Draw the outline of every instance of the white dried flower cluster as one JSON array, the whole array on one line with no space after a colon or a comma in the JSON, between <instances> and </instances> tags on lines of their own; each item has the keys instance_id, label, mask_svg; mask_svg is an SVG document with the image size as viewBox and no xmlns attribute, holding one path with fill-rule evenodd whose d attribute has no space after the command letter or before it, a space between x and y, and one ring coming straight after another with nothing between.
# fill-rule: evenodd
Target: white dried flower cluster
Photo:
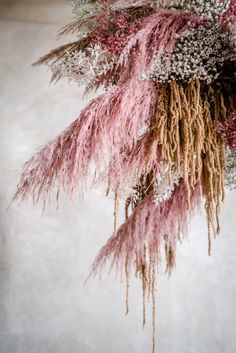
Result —
<instances>
[{"instance_id":1,"label":"white dried flower cluster","mask_svg":"<svg viewBox=\"0 0 236 353\"><path fill-rule=\"evenodd\" d=\"M196 29L184 32L177 40L175 48L170 58L165 54L157 59L153 58L153 63L144 77L159 82L164 82L170 80L187 80L198 79L207 81L208 83L217 78L221 71L221 68L224 61L232 52L232 45L229 37L229 33L222 31L222 29L217 26L212 25L210 26L200 26Z\"/></svg>"},{"instance_id":2,"label":"white dried flower cluster","mask_svg":"<svg viewBox=\"0 0 236 353\"><path fill-rule=\"evenodd\" d=\"M72 2L72 13L78 18L82 18L83 16L87 16L95 13L96 9L96 4L94 4L94 2L90 0L75 0L73 1Z\"/></svg>"},{"instance_id":3,"label":"white dried flower cluster","mask_svg":"<svg viewBox=\"0 0 236 353\"><path fill-rule=\"evenodd\" d=\"M78 37L83 37L85 36L92 30L96 27L96 14L98 10L99 6L100 5L96 2L89 0L74 0L76 1L72 1L72 12L74 16L76 21L80 21L81 23L80 29L77 33Z\"/></svg>"},{"instance_id":4,"label":"white dried flower cluster","mask_svg":"<svg viewBox=\"0 0 236 353\"><path fill-rule=\"evenodd\" d=\"M231 1L232 0L161 0L157 1L157 5L168 8L180 9L185 11L187 12L191 12L195 13L201 17L206 18L211 20L215 19L229 8Z\"/></svg>"},{"instance_id":5,"label":"white dried flower cluster","mask_svg":"<svg viewBox=\"0 0 236 353\"><path fill-rule=\"evenodd\" d=\"M167 168L165 171L160 174L157 178L154 186L155 200L156 204L159 204L167 200L171 197L173 192L175 188L179 183L181 176L182 176L180 172L175 172L169 179L169 172Z\"/></svg>"},{"instance_id":6,"label":"white dried flower cluster","mask_svg":"<svg viewBox=\"0 0 236 353\"><path fill-rule=\"evenodd\" d=\"M107 53L101 49L99 45L92 46L94 47L89 47L82 51L67 52L59 62L53 63L50 66L52 72L55 77L60 76L60 78L68 78L70 82L72 80L78 82L81 86L82 84L89 85L94 83L101 75L105 74L113 67L114 63L114 59L110 57L108 58Z\"/></svg>"},{"instance_id":7,"label":"white dried flower cluster","mask_svg":"<svg viewBox=\"0 0 236 353\"><path fill-rule=\"evenodd\" d=\"M225 186L230 190L236 190L236 152L227 151L226 156L226 161L225 180Z\"/></svg>"}]
</instances>

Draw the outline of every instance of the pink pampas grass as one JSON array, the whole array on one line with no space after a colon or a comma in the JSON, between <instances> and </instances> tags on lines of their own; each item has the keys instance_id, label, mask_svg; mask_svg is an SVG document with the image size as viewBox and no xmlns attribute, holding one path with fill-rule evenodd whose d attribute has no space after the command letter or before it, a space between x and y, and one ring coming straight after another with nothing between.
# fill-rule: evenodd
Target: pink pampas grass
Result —
<instances>
[{"instance_id":1,"label":"pink pampas grass","mask_svg":"<svg viewBox=\"0 0 236 353\"><path fill-rule=\"evenodd\" d=\"M150 64L154 56L159 58L163 53L171 55L178 35L188 29L194 28L195 25L201 23L202 21L199 17L171 10L159 10L145 19L139 31L131 37L121 54L117 65L117 69L121 76L121 81L126 79L131 76L139 76L143 74Z\"/></svg>"},{"instance_id":2,"label":"pink pampas grass","mask_svg":"<svg viewBox=\"0 0 236 353\"><path fill-rule=\"evenodd\" d=\"M125 149L121 154L121 159L114 158L110 161L108 169L103 177L102 175L101 178L106 180L108 174L109 186L115 190L119 189L121 193L123 188L128 190L134 185L136 185L141 176L145 177L147 175L152 171L153 179L160 170L162 158L161 147L156 139L154 141L152 134L149 132L145 132L140 138L134 146L130 149ZM101 182L101 180L96 182Z\"/></svg>"},{"instance_id":3,"label":"pink pampas grass","mask_svg":"<svg viewBox=\"0 0 236 353\"><path fill-rule=\"evenodd\" d=\"M149 258L154 258L158 260L161 246L164 239L168 246L175 252L176 244L180 233L183 237L186 233L188 224L191 214L199 204L201 192L200 183L196 184L191 193L191 212L188 208L186 189L182 180L173 193L171 198L157 205L155 202L155 196L152 192L136 207L133 213L127 220L118 230L116 234L110 238L104 247L100 251L92 267L90 275L97 275L104 266L110 257L111 263L111 270L114 266L117 270L121 270L125 265L129 267L135 260L136 254L143 254L144 248L148 248Z\"/></svg>"},{"instance_id":4,"label":"pink pampas grass","mask_svg":"<svg viewBox=\"0 0 236 353\"><path fill-rule=\"evenodd\" d=\"M74 122L60 135L49 143L23 166L23 173L14 198L21 197L24 201L31 193L35 203L39 200L40 196L45 200L46 196L57 183L58 191L62 188L71 195L77 188L82 189L86 187L85 180L89 173L89 167L92 161L95 163L98 174L104 171L112 158L117 160L117 164L122 156L122 151L126 148L131 149L137 141L140 135L141 129L144 129L146 124L153 116L158 95L158 91L152 82L146 81L132 80L121 86L112 89L106 93L93 100L81 113L78 119Z\"/></svg>"}]
</instances>

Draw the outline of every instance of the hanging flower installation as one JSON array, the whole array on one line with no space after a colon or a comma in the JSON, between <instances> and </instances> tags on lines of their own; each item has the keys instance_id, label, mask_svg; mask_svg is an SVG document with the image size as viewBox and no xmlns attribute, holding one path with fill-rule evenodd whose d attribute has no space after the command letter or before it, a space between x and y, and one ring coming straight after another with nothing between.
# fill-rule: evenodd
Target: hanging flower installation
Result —
<instances>
[{"instance_id":1,"label":"hanging flower installation","mask_svg":"<svg viewBox=\"0 0 236 353\"><path fill-rule=\"evenodd\" d=\"M27 199L30 195L36 203L41 197L45 202L53 187L59 195L61 189L70 194L86 190L91 163L97 167L92 185L107 184L109 194L114 194L115 204L114 233L99 253L91 269L91 276L98 274L108 262L114 270L124 271L127 284L127 297L126 304L128 313L128 291L132 269L141 278L143 290L143 320L145 324L145 304L150 295L153 303L153 353L155 349L155 299L157 270L160 260L161 248L165 249L168 273L174 268L177 242L186 234L189 218L204 198L208 232L208 252L211 253L211 238L220 233L219 214L225 186L236 188L236 110L235 79L235 29L236 1L184 0L163 1L149 0L118 0L80 1L73 1L74 21L62 29L60 35L75 34L76 40L53 50L35 64L47 64L52 69L52 80L56 81L64 77L85 85L85 92L102 88L104 93L91 101L74 122L26 163L14 198ZM125 222L118 229L116 217L120 198L125 198Z\"/></svg>"}]
</instances>

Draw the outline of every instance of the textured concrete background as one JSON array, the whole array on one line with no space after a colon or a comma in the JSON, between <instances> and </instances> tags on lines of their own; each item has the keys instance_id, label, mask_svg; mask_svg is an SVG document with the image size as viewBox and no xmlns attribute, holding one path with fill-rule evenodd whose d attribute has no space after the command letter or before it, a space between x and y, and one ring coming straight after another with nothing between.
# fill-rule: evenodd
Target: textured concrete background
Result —
<instances>
[{"instance_id":1,"label":"textured concrete background","mask_svg":"<svg viewBox=\"0 0 236 353\"><path fill-rule=\"evenodd\" d=\"M151 318L145 330L141 328L141 288L137 280L133 280L131 291L131 311L128 317L124 317L124 284L112 276L83 285L94 256L112 232L112 201L104 197L103 190L92 191L82 200L76 200L72 203L63 196L60 209L56 211L54 204L48 206L43 216L40 207L33 208L30 203L8 207L20 174L20 166L42 145L73 121L86 101L82 99L82 91L73 84L62 83L49 86L49 72L44 68L31 68L31 63L41 55L58 44L55 38L59 26L68 22L71 16L69 2L56 0L46 1L0 1L0 112L1 116L0 143L1 172L0 177L0 347L0 353L146 353L151 351ZM235 193L229 193L226 198L222 213L222 235L213 243L213 257L207 257L207 234L204 213L193 220L189 237L178 250L177 267L170 280L165 277L163 268L159 278L158 291L158 353L236 353L236 347L236 298L236 240Z\"/></svg>"}]
</instances>

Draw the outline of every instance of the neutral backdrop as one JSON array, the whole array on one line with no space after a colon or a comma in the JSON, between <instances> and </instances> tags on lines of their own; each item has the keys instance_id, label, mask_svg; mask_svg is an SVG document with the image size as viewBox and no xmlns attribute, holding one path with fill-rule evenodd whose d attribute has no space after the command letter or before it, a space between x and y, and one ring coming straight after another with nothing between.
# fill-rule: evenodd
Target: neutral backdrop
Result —
<instances>
[{"instance_id":1,"label":"neutral backdrop","mask_svg":"<svg viewBox=\"0 0 236 353\"><path fill-rule=\"evenodd\" d=\"M75 199L72 203L63 195L58 212L53 202L42 214L41 206L33 207L31 203L9 205L19 179L21 165L41 146L70 124L77 116L90 97L82 100L82 89L65 81L49 86L50 73L44 68L32 68L30 63L60 43L56 39L57 30L71 19L69 1L8 0L0 2L0 112L1 116L0 141L0 304L0 353L151 353L151 312L146 329L142 330L141 285L136 279L132 281L130 314L126 317L124 313L124 283L112 276L84 283L93 259L112 231L112 200L104 196L104 190L100 189L88 192L84 199ZM164 274L164 265L160 270L157 295L158 353L236 353L236 234L235 193L226 193L221 219L222 227L221 236L214 241L212 258L207 257L207 229L203 211L193 219L188 239L179 247L177 255L177 268L169 280Z\"/></svg>"}]
</instances>

